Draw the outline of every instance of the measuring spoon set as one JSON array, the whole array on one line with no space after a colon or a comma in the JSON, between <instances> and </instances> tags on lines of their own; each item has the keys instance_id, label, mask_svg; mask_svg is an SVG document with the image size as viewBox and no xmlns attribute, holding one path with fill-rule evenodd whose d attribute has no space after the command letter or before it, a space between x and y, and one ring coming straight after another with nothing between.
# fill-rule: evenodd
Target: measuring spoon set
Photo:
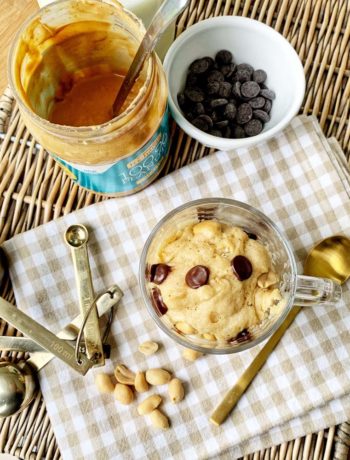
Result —
<instances>
[{"instance_id":1,"label":"measuring spoon set","mask_svg":"<svg viewBox=\"0 0 350 460\"><path fill-rule=\"evenodd\" d=\"M37 387L35 374L54 358L58 358L81 375L85 375L91 367L103 366L108 347L105 343L107 338L113 315L113 309L119 302L123 295L119 287L114 284L99 296L95 296L93 288L87 249L88 231L83 225L76 224L69 227L65 233L65 240L71 250L74 267L80 309L80 313L75 319L56 335L23 312L4 299L0 297L0 317L9 323L22 333L26 337L0 337L0 350L22 351L31 353L30 358L17 364L6 361L0 362L0 417L11 415L21 410L28 405L35 395ZM99 318L110 311L109 319L104 334L101 338ZM84 343L80 343L81 336L84 332Z\"/></svg>"}]
</instances>

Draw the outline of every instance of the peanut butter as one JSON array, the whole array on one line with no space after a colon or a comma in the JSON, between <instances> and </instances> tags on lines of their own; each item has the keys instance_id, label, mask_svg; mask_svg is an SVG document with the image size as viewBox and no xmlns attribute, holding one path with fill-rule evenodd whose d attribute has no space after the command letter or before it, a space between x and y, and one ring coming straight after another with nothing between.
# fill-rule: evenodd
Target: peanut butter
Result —
<instances>
[{"instance_id":1,"label":"peanut butter","mask_svg":"<svg viewBox=\"0 0 350 460\"><path fill-rule=\"evenodd\" d=\"M115 97L119 90L125 76L114 74L106 74L83 78L77 81L68 91L61 94L56 94L56 101L49 116L51 122L63 125L76 126L88 126L101 124L107 122L113 118L112 108Z\"/></svg>"},{"instance_id":2,"label":"peanut butter","mask_svg":"<svg viewBox=\"0 0 350 460\"><path fill-rule=\"evenodd\" d=\"M158 176L168 152L167 83L159 60L155 54L151 55L117 117L113 118L111 108L123 78L126 74L145 32L144 26L135 16L118 4L113 5L97 0L61 0L42 9L20 29L10 53L10 84L21 111L22 119L31 133L80 185L96 192L115 196L132 193L143 188Z\"/></svg>"}]
</instances>

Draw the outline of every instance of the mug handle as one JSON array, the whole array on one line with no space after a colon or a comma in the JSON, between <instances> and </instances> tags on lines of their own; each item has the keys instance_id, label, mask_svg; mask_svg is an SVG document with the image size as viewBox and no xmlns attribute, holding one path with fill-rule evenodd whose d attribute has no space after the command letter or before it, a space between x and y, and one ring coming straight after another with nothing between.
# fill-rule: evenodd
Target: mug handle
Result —
<instances>
[{"instance_id":1,"label":"mug handle","mask_svg":"<svg viewBox=\"0 0 350 460\"><path fill-rule=\"evenodd\" d=\"M302 275L297 275L296 280L296 290L294 304L301 306L313 306L324 305L326 304L332 306L336 305L342 299L342 289L340 285L329 279Z\"/></svg>"}]
</instances>

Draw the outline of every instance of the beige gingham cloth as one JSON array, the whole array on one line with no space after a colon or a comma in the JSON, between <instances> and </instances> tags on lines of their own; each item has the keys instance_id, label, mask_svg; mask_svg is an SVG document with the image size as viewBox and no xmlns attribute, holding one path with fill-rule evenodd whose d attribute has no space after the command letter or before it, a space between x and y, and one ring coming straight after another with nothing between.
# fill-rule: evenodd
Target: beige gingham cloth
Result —
<instances>
[{"instance_id":1,"label":"beige gingham cloth","mask_svg":"<svg viewBox=\"0 0 350 460\"><path fill-rule=\"evenodd\" d=\"M269 141L254 147L233 152L218 152L181 169L158 181L144 191L129 197L101 202L17 236L5 243L4 248L10 260L11 276L18 306L52 330L57 331L78 313L74 274L70 252L63 239L64 230L72 223L84 223L92 231L89 246L95 291L99 292L113 283L118 283L125 293L112 328L112 355L104 370L112 373L115 363L126 363L133 371L156 367L165 367L186 383L186 399L177 405L170 403L166 386L154 388L147 394L137 395L137 400L128 407L115 402L112 395L99 395L94 383L95 368L83 378L55 359L40 373L41 387L59 447L64 459L177 459L234 458L345 421L350 415L350 317L348 288L344 287L344 301L336 308L321 307L305 309L300 313L224 425L215 428L208 420L213 409L259 351L259 346L238 355L215 356L207 355L192 364L183 360L180 347L160 331L150 317L141 298L137 278L140 254L147 236L158 220L175 207L193 199L222 196L246 202L267 214L285 233L292 245L299 261L303 261L310 247L322 237L342 233L350 235L350 193L349 180L337 145L328 143L314 118L301 116L295 119L287 129ZM137 414L136 405L148 395L157 391L164 397L163 409L171 421L171 429L163 432L152 427L148 418ZM140 343L151 339L163 344L158 354L146 358L137 351Z\"/></svg>"}]
</instances>

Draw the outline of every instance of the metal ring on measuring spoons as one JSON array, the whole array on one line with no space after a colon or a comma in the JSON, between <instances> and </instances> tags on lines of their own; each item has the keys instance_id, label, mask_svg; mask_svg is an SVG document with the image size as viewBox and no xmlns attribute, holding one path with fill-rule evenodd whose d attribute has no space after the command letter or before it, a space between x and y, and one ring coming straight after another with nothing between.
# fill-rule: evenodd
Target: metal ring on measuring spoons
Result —
<instances>
[{"instance_id":1,"label":"metal ring on measuring spoons","mask_svg":"<svg viewBox=\"0 0 350 460\"><path fill-rule=\"evenodd\" d=\"M96 305L96 303L103 295L108 294L110 295L111 299L113 299L113 293L109 291L104 292L104 293L97 295L91 303L89 307L84 316L82 324L77 337L75 348L75 357L77 364L81 364L80 354L81 356L80 348L80 344L85 326L89 316L93 310ZM114 307L111 307L108 319L103 335L102 339L102 343L105 344L108 338L114 314Z\"/></svg>"}]
</instances>

